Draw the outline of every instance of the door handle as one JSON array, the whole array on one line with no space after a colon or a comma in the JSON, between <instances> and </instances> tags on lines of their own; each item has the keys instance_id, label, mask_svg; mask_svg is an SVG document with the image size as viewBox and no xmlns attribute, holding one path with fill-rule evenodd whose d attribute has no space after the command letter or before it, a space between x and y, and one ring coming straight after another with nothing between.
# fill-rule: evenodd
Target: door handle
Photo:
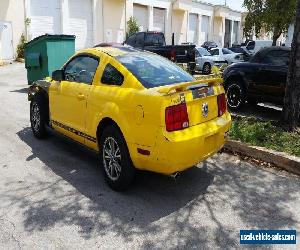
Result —
<instances>
[{"instance_id":1,"label":"door handle","mask_svg":"<svg viewBox=\"0 0 300 250\"><path fill-rule=\"evenodd\" d=\"M78 94L77 97L79 100L84 100L85 98L84 94Z\"/></svg>"}]
</instances>

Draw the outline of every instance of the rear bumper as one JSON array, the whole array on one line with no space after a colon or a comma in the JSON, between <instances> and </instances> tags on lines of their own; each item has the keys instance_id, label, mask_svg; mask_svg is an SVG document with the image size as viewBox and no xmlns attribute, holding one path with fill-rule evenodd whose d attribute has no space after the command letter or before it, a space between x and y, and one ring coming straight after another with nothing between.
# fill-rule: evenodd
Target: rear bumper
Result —
<instances>
[{"instance_id":1,"label":"rear bumper","mask_svg":"<svg viewBox=\"0 0 300 250\"><path fill-rule=\"evenodd\" d=\"M216 118L208 122L179 131L168 133L162 127L158 132L155 146L149 150L151 155L147 156L135 154L132 160L134 164L138 169L142 169L169 175L189 168L213 155L222 148L226 140L226 133L229 129L231 124L231 118L228 112L221 117Z\"/></svg>"}]
</instances>

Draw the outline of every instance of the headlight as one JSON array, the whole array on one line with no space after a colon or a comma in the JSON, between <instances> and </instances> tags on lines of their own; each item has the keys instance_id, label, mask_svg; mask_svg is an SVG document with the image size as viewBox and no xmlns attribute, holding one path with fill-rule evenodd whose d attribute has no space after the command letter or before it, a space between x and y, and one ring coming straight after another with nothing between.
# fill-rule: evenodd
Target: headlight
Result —
<instances>
[{"instance_id":1,"label":"headlight","mask_svg":"<svg viewBox=\"0 0 300 250\"><path fill-rule=\"evenodd\" d=\"M243 56L241 55L236 55L234 58L234 59L239 60L243 60Z\"/></svg>"}]
</instances>

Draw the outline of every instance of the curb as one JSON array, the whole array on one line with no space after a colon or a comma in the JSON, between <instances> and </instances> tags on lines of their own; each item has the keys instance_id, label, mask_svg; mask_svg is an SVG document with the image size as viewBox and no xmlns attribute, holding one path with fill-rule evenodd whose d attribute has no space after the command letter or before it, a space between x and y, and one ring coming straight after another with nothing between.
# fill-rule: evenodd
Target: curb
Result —
<instances>
[{"instance_id":1,"label":"curb","mask_svg":"<svg viewBox=\"0 0 300 250\"><path fill-rule=\"evenodd\" d=\"M244 143L238 141L232 140L228 140L225 145L224 148L230 151L235 152L242 155L250 157L269 163L273 164L275 166L288 171L295 174L300 175L300 158L295 156L288 155L288 154L267 149L262 147L250 146Z\"/></svg>"}]
</instances>

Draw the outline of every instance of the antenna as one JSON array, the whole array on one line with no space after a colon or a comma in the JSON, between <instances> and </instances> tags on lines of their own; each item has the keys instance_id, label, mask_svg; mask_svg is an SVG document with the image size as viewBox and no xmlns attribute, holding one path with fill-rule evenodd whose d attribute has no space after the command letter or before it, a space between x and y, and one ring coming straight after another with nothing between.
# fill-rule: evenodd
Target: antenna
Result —
<instances>
[{"instance_id":1,"label":"antenna","mask_svg":"<svg viewBox=\"0 0 300 250\"><path fill-rule=\"evenodd\" d=\"M225 6L227 6L227 0L225 0Z\"/></svg>"}]
</instances>

